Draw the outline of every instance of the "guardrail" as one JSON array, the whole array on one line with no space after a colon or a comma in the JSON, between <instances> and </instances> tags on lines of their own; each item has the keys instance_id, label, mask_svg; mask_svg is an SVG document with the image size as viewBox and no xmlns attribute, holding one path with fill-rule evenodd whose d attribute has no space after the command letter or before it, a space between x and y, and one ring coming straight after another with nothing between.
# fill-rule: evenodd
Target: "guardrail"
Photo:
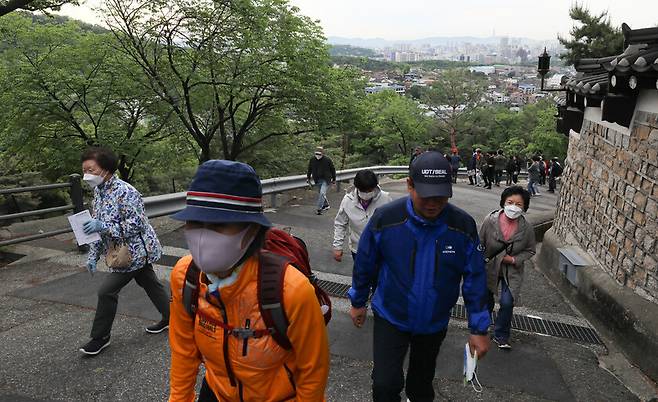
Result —
<instances>
[{"instance_id":1,"label":"guardrail","mask_svg":"<svg viewBox=\"0 0 658 402\"><path fill-rule=\"evenodd\" d=\"M181 210L185 207L186 197L186 192L181 192L177 193L148 197L144 197L144 202L147 216L152 217L156 217L168 215L175 213ZM306 175L296 175L267 179L262 181L262 185L263 195L271 195L271 206L276 207L276 195L280 193L293 190L306 188L308 187ZM393 174L408 174L408 166L375 166L371 167L349 169L336 172L336 179L337 183L353 180L357 172L365 169L369 169L379 176Z\"/></svg>"},{"instance_id":2,"label":"guardrail","mask_svg":"<svg viewBox=\"0 0 658 402\"><path fill-rule=\"evenodd\" d=\"M0 222L10 220L19 219L27 217L43 215L56 212L65 212L72 211L76 213L84 210L82 189L81 184L81 176L78 174L73 174L69 176L69 183L59 183L18 188L4 189L0 189L0 195L11 195L20 193L42 191L65 188L69 188L69 192L71 199L71 203L63 206L41 209L4 215L0 215ZM0 246L5 246L30 241L53 236L65 233L71 232L70 228L41 233L8 240L0 241Z\"/></svg>"},{"instance_id":3,"label":"guardrail","mask_svg":"<svg viewBox=\"0 0 658 402\"><path fill-rule=\"evenodd\" d=\"M64 183L5 190L0 190L0 194L7 194L70 187L71 191L71 197L73 204L60 207L22 213L0 216L0 220L12 219L22 217L38 215L52 212L73 210L78 213L84 209L79 175L75 174L70 176L70 183ZM147 217L152 218L174 214L185 207L186 199L186 192L174 193L147 197L143 199ZM306 175L296 175L267 179L262 181L263 194L271 196L270 206L276 207L276 195L284 192L308 187ZM408 174L408 166L375 166L369 167L349 169L336 172L336 181L340 192L340 183L353 180L357 172L365 169L369 169L379 176L395 174ZM10 245L71 232L70 228L2 241L0 241L0 246ZM459 168L458 176L466 175L466 168ZM522 172L520 176L527 174Z\"/></svg>"}]
</instances>

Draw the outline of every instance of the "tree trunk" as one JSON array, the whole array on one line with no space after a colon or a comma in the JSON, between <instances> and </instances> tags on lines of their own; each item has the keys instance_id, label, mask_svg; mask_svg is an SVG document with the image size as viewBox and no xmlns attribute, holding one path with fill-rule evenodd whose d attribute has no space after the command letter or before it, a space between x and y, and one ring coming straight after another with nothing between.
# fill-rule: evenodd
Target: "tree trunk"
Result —
<instances>
[{"instance_id":1,"label":"tree trunk","mask_svg":"<svg viewBox=\"0 0 658 402\"><path fill-rule=\"evenodd\" d=\"M199 164L201 164L213 158L211 156L210 144L208 143L199 143L198 145L200 146L201 150L199 157Z\"/></svg>"},{"instance_id":2,"label":"tree trunk","mask_svg":"<svg viewBox=\"0 0 658 402\"><path fill-rule=\"evenodd\" d=\"M457 149L456 144L456 131L455 127L451 127L450 137L451 147L451 152Z\"/></svg>"}]
</instances>

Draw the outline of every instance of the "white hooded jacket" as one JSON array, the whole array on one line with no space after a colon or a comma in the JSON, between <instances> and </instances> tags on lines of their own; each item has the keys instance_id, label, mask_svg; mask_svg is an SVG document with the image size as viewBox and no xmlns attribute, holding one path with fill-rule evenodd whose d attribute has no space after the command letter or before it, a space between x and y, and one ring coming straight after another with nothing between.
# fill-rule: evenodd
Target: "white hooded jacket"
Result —
<instances>
[{"instance_id":1,"label":"white hooded jacket","mask_svg":"<svg viewBox=\"0 0 658 402\"><path fill-rule=\"evenodd\" d=\"M377 189L378 193L372 200L368 206L367 210L364 210L358 199L357 189L355 189L344 196L335 219L334 226L334 235L333 248L336 250L342 250L346 236L349 230L349 247L351 252L356 253L358 248L358 243L361 235L365 227L377 208L392 201L390 194L384 191L378 186Z\"/></svg>"}]
</instances>

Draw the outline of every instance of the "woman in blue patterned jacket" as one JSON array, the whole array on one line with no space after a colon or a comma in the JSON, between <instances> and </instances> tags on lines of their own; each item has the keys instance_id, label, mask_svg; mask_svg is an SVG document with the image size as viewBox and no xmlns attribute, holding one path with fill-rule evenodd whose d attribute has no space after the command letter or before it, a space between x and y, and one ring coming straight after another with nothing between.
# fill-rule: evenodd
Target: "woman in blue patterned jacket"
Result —
<instances>
[{"instance_id":1,"label":"woman in blue patterned jacket","mask_svg":"<svg viewBox=\"0 0 658 402\"><path fill-rule=\"evenodd\" d=\"M111 150L103 148L90 148L84 152L81 158L84 180L94 191L92 220L85 223L83 228L86 234L99 233L102 239L91 245L87 263L87 268L92 275L96 270L97 262L102 255L106 257L111 248L124 246L124 258L120 259L121 266L109 263L110 273L99 289L97 308L91 332L91 340L79 350L88 355L96 355L110 344L110 333L117 308L119 291L133 279L143 288L153 303L162 315L162 321L145 328L148 333L160 333L169 327L169 297L162 283L157 278L151 265L161 258L161 247L154 230L146 217L142 198L139 192L131 185L114 176L118 163L117 157Z\"/></svg>"}]
</instances>

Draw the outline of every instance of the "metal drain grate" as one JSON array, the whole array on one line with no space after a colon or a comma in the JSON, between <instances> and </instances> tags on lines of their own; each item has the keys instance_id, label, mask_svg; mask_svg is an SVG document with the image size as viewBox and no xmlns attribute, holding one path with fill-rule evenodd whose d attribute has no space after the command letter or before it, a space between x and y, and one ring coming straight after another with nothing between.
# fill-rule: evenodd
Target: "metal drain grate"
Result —
<instances>
[{"instance_id":1,"label":"metal drain grate","mask_svg":"<svg viewBox=\"0 0 658 402\"><path fill-rule=\"evenodd\" d=\"M318 280L318 285L330 295L330 296L342 298L346 298L349 296L347 295L350 285L338 283L330 281L322 280Z\"/></svg>"},{"instance_id":2,"label":"metal drain grate","mask_svg":"<svg viewBox=\"0 0 658 402\"><path fill-rule=\"evenodd\" d=\"M586 327L563 323L515 314L512 319L512 328L518 330L574 340L585 343L601 345L604 344L594 329ZM347 293L350 287L349 285L323 280L318 280L319 286L332 296L342 298L347 298ZM461 304L456 304L451 313L451 318L466 320L467 316L465 307ZM494 319L497 313L494 312Z\"/></svg>"},{"instance_id":3,"label":"metal drain grate","mask_svg":"<svg viewBox=\"0 0 658 402\"><path fill-rule=\"evenodd\" d=\"M581 342L602 345L602 341L594 329L587 327L580 326L532 317L522 315L514 314L512 318L512 328L517 330L547 335L574 340ZM451 317L458 319L467 319L466 310L463 305L459 304L452 309ZM496 312L494 312L494 319L496 316Z\"/></svg>"}]
</instances>

